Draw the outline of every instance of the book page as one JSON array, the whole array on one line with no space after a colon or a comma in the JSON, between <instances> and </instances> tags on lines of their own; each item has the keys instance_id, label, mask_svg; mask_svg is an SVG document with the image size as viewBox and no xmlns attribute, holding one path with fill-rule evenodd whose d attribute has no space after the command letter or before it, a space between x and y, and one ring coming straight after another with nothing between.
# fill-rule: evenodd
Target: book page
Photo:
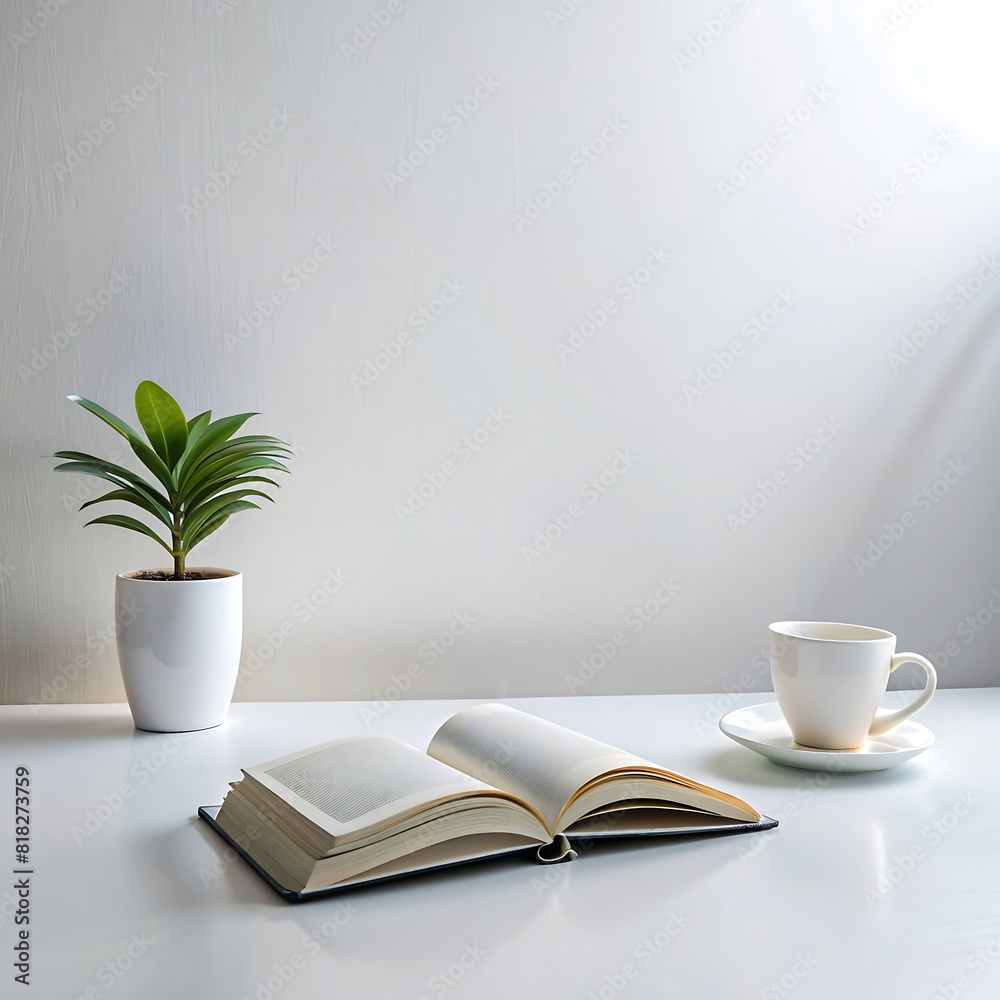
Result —
<instances>
[{"instance_id":1,"label":"book page","mask_svg":"<svg viewBox=\"0 0 1000 1000\"><path fill-rule=\"evenodd\" d=\"M462 710L442 725L433 738L427 752L430 756L472 776L514 794L533 805L543 816L550 832L555 831L561 812L577 790L597 776L618 767L639 766L661 769L643 759L591 738L507 706L488 704Z\"/></svg>"},{"instance_id":2,"label":"book page","mask_svg":"<svg viewBox=\"0 0 1000 1000\"><path fill-rule=\"evenodd\" d=\"M248 777L291 805L304 816L338 839L390 820L447 797L470 792L497 792L494 788L420 752L415 748L395 738L381 735L369 735L338 740L289 755L244 771Z\"/></svg>"},{"instance_id":3,"label":"book page","mask_svg":"<svg viewBox=\"0 0 1000 1000\"><path fill-rule=\"evenodd\" d=\"M421 850L370 869L359 875L332 883L340 887L367 883L375 880L413 872L428 871L437 868L448 867L476 860L494 858L504 854L524 853L528 850L536 850L539 844L530 838L511 834L475 834L453 839Z\"/></svg>"}]
</instances>

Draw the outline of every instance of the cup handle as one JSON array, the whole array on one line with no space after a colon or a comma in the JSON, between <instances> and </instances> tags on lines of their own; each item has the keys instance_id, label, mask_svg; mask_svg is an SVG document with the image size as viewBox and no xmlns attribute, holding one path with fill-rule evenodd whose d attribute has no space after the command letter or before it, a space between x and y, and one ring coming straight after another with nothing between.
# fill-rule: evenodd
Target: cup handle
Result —
<instances>
[{"instance_id":1,"label":"cup handle","mask_svg":"<svg viewBox=\"0 0 1000 1000\"><path fill-rule=\"evenodd\" d=\"M894 671L900 665L907 662L914 662L921 666L925 671L927 678L924 690L915 700L901 709L879 717L872 725L869 731L869 736L876 736L886 732L906 719L927 704L936 690L937 676L935 669L928 659L918 654L907 652L893 655L890 668L890 672Z\"/></svg>"}]
</instances>

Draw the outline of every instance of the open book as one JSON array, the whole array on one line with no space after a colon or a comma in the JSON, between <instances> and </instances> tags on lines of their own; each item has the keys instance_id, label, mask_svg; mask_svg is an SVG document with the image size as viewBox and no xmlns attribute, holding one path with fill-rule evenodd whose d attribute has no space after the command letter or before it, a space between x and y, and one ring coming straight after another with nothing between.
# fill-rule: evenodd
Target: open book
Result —
<instances>
[{"instance_id":1,"label":"open book","mask_svg":"<svg viewBox=\"0 0 1000 1000\"><path fill-rule=\"evenodd\" d=\"M761 829L775 825L739 799L672 772L632 754L506 706L487 704L460 711L439 728L425 754L392 736L366 735L332 741L243 771L244 779L232 785L218 813L200 811L281 890L294 897L530 848L543 863L575 858L570 838Z\"/></svg>"}]
</instances>

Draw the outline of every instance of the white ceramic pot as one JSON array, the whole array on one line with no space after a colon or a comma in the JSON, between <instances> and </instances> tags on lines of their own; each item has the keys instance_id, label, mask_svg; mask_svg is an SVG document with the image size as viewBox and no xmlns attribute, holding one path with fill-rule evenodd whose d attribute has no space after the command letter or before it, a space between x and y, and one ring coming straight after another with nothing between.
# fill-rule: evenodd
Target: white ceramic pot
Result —
<instances>
[{"instance_id":1,"label":"white ceramic pot","mask_svg":"<svg viewBox=\"0 0 1000 1000\"><path fill-rule=\"evenodd\" d=\"M124 685L135 725L140 729L161 732L180 732L212 728L225 722L238 673L242 641L242 574L229 570L200 566L190 570L213 575L209 579L178 581L137 579L135 573L118 574L116 581L117 646Z\"/></svg>"}]
</instances>

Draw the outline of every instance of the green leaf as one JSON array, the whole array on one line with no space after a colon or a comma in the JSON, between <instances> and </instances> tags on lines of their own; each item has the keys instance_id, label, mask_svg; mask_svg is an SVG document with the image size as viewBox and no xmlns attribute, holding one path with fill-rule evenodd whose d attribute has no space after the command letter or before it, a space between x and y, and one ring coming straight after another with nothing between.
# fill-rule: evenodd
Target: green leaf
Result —
<instances>
[{"instance_id":1,"label":"green leaf","mask_svg":"<svg viewBox=\"0 0 1000 1000\"><path fill-rule=\"evenodd\" d=\"M264 435L247 435L233 438L213 449L211 455L220 455L234 449L251 446L258 448L265 451L293 455L293 449L286 443L272 436Z\"/></svg>"},{"instance_id":2,"label":"green leaf","mask_svg":"<svg viewBox=\"0 0 1000 1000\"><path fill-rule=\"evenodd\" d=\"M248 488L225 493L215 497L187 513L184 519L181 531L181 539L187 541L205 523L230 503L250 495L258 496L271 501L270 497L262 491Z\"/></svg>"},{"instance_id":3,"label":"green leaf","mask_svg":"<svg viewBox=\"0 0 1000 1000\"><path fill-rule=\"evenodd\" d=\"M189 437L195 430L195 426L201 422L203 428L207 426L211 419L211 410L208 410L192 418L188 422L188 427Z\"/></svg>"},{"instance_id":4,"label":"green leaf","mask_svg":"<svg viewBox=\"0 0 1000 1000\"><path fill-rule=\"evenodd\" d=\"M181 488L178 494L180 504L188 502L189 498L200 492L207 486L221 476L246 474L266 469L286 472L290 471L279 460L266 456L252 455L232 460L226 460L199 468Z\"/></svg>"},{"instance_id":5,"label":"green leaf","mask_svg":"<svg viewBox=\"0 0 1000 1000\"><path fill-rule=\"evenodd\" d=\"M104 524L126 528L148 536L157 542L169 553L173 556L173 552L169 547L150 527L130 516L117 514L103 516L87 522L87 526L95 524Z\"/></svg>"},{"instance_id":6,"label":"green leaf","mask_svg":"<svg viewBox=\"0 0 1000 1000\"><path fill-rule=\"evenodd\" d=\"M143 463L170 492L176 488L169 470L162 460L144 441L135 429L99 405L81 397L75 395L67 397L99 417L128 439L133 451Z\"/></svg>"},{"instance_id":7,"label":"green leaf","mask_svg":"<svg viewBox=\"0 0 1000 1000\"><path fill-rule=\"evenodd\" d=\"M200 491L189 498L188 507L193 509L224 490L252 482L261 482L280 488L279 484L272 480L262 476L241 476L222 475L217 479L205 484Z\"/></svg>"},{"instance_id":8,"label":"green leaf","mask_svg":"<svg viewBox=\"0 0 1000 1000\"><path fill-rule=\"evenodd\" d=\"M217 530L227 521L230 515L210 519L203 525L190 541L187 546L186 551L189 552L198 544ZM254 506L251 503L247 506Z\"/></svg>"},{"instance_id":9,"label":"green leaf","mask_svg":"<svg viewBox=\"0 0 1000 1000\"><path fill-rule=\"evenodd\" d=\"M204 466L190 479L189 483L199 489L222 476L257 471L268 467L276 471L289 471L280 457L251 452L243 455L238 454ZM259 468L249 468L253 464L257 464Z\"/></svg>"},{"instance_id":10,"label":"green leaf","mask_svg":"<svg viewBox=\"0 0 1000 1000\"><path fill-rule=\"evenodd\" d=\"M177 487L171 471L160 457L140 437L136 436L129 439L129 443L133 451L140 460L168 491L172 496Z\"/></svg>"},{"instance_id":11,"label":"green leaf","mask_svg":"<svg viewBox=\"0 0 1000 1000\"><path fill-rule=\"evenodd\" d=\"M231 438L247 420L257 413L246 413L220 419L209 424L194 446L190 450L177 469L178 485L183 486L186 479L204 456L212 449Z\"/></svg>"},{"instance_id":12,"label":"green leaf","mask_svg":"<svg viewBox=\"0 0 1000 1000\"><path fill-rule=\"evenodd\" d=\"M161 506L151 500L133 487L128 487L110 492L101 497L88 501L80 506L80 510L105 501L119 500L131 503L154 515L171 530L173 526L169 513Z\"/></svg>"},{"instance_id":13,"label":"green leaf","mask_svg":"<svg viewBox=\"0 0 1000 1000\"><path fill-rule=\"evenodd\" d=\"M189 433L186 419L178 403L163 389L152 381L146 380L138 385L135 396L135 407L140 423L156 454L173 470L185 451Z\"/></svg>"},{"instance_id":14,"label":"green leaf","mask_svg":"<svg viewBox=\"0 0 1000 1000\"><path fill-rule=\"evenodd\" d=\"M68 399L75 402L96 415L125 437L138 437L138 432L119 418L102 407L91 401L77 395L69 395Z\"/></svg>"},{"instance_id":15,"label":"green leaf","mask_svg":"<svg viewBox=\"0 0 1000 1000\"><path fill-rule=\"evenodd\" d=\"M284 454L263 449L258 446L246 445L231 450L217 451L208 454L191 473L187 480L187 484L203 482L225 468L245 459L261 457L281 463L281 467L285 469L284 462L288 460Z\"/></svg>"},{"instance_id":16,"label":"green leaf","mask_svg":"<svg viewBox=\"0 0 1000 1000\"><path fill-rule=\"evenodd\" d=\"M182 467L186 460L187 456L200 439L209 425L211 416L211 411L206 411L188 422L188 438L184 453L179 461L174 468L175 474L181 466Z\"/></svg>"},{"instance_id":17,"label":"green leaf","mask_svg":"<svg viewBox=\"0 0 1000 1000\"><path fill-rule=\"evenodd\" d=\"M101 473L109 473L118 478L108 480L116 483L120 480L130 483L152 500L169 510L173 510L170 500L139 476L127 469L114 463L83 453L72 451L55 452L55 457L71 460L66 464L55 467L57 470L72 471L88 475L98 475L102 478L108 478ZM101 472L85 471L74 464L82 463L101 470Z\"/></svg>"},{"instance_id":18,"label":"green leaf","mask_svg":"<svg viewBox=\"0 0 1000 1000\"><path fill-rule=\"evenodd\" d=\"M199 476L210 466L217 466L224 462L229 462L255 455L264 455L285 461L289 461L289 454L280 448L257 444L253 442L239 443L230 442L207 453L199 462L196 468L192 470L191 477Z\"/></svg>"},{"instance_id":19,"label":"green leaf","mask_svg":"<svg viewBox=\"0 0 1000 1000\"><path fill-rule=\"evenodd\" d=\"M189 552L193 547L218 528L232 514L244 510L261 508L257 505L243 499L226 505L216 512L216 517L208 519L199 531L194 533L187 545L185 551ZM209 529L210 524L214 526Z\"/></svg>"},{"instance_id":20,"label":"green leaf","mask_svg":"<svg viewBox=\"0 0 1000 1000\"><path fill-rule=\"evenodd\" d=\"M166 511L170 511L169 502L156 491L143 485L138 485L111 473L99 466L81 462L70 462L56 467L56 471L66 471L95 477L103 479L122 489L134 489L148 498L153 503L161 507Z\"/></svg>"},{"instance_id":21,"label":"green leaf","mask_svg":"<svg viewBox=\"0 0 1000 1000\"><path fill-rule=\"evenodd\" d=\"M81 462L68 462L55 467L55 471L59 471L74 472L79 474L97 477L112 483L119 488L124 488L129 485L127 482L105 471L98 467Z\"/></svg>"}]
</instances>

